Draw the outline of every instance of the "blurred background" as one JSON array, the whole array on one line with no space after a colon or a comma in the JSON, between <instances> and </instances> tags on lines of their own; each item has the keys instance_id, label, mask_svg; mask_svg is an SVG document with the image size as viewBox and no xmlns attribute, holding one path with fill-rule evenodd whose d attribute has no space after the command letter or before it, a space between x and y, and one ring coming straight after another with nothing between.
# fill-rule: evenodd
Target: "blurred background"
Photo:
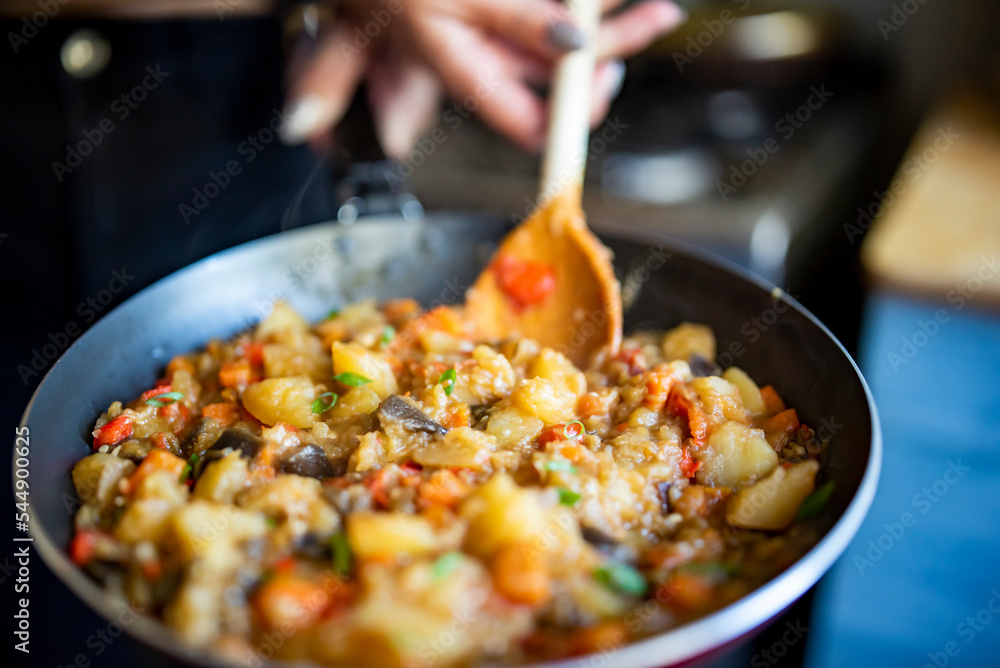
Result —
<instances>
[{"instance_id":1,"label":"blurred background","mask_svg":"<svg viewBox=\"0 0 1000 668\"><path fill-rule=\"evenodd\" d=\"M653 230L726 257L787 290L829 326L860 363L881 411L886 457L876 502L856 540L829 576L762 635L705 666L995 666L1000 655L1000 538L1000 276L1000 3L990 0L688 1L686 24L627 62L625 82L605 122L592 133L584 207L591 219L606 225ZM353 225L366 206L416 216L423 209L487 211L516 223L530 209L536 193L538 158L514 147L472 118L440 116L444 140L422 139L406 162L407 184L360 203L372 185L371 164L317 159L308 147L286 147L274 138L244 150L244 138L266 126L281 105L281 17L271 16L125 21L74 15L69 2L31 3L27 12L3 12L4 56L0 71L0 181L5 209L0 228L0 265L4 270L3 423L9 440L33 389L57 355L109 308L164 275L215 251L268 233L334 219ZM69 666L81 651L97 665L167 665L127 639L116 640L100 658L87 653L87 637L104 624L68 595L35 559L32 576L34 641L30 665ZM376 155L370 134L343 131L345 148L356 160ZM212 174L234 159L242 170L210 197ZM11 549L4 548L0 572L5 601L13 602ZM90 152L73 159L68 148L94 137ZM114 130L97 130L110 117Z\"/></svg>"}]
</instances>

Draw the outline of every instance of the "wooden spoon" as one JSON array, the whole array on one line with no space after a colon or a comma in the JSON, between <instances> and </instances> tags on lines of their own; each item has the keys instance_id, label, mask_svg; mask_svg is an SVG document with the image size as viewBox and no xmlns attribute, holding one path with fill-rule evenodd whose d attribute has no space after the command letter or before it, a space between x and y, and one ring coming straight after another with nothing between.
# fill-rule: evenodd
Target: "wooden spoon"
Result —
<instances>
[{"instance_id":1,"label":"wooden spoon","mask_svg":"<svg viewBox=\"0 0 1000 668\"><path fill-rule=\"evenodd\" d=\"M580 203L589 134L589 116L595 60L594 43L600 18L600 0L571 0L569 10L577 25L589 36L587 46L564 56L556 68L538 210L504 238L490 263L467 293L465 313L478 339L500 339L516 333L558 350L579 366L586 367L601 354L616 354L621 340L622 316L620 289L611 264L611 252L588 230Z\"/></svg>"}]
</instances>

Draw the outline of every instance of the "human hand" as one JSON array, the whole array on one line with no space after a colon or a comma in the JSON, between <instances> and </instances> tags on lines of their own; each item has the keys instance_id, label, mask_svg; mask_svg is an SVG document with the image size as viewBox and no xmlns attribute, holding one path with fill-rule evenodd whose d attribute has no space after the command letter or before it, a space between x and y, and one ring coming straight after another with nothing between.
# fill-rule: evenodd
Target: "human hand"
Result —
<instances>
[{"instance_id":1,"label":"human hand","mask_svg":"<svg viewBox=\"0 0 1000 668\"><path fill-rule=\"evenodd\" d=\"M341 0L333 25L323 32L307 60L293 65L288 96L290 119L282 136L288 143L321 142L340 119L362 79L367 81L376 131L387 155L400 158L408 154L417 138L435 122L442 93L473 108L483 121L524 149L537 150L543 143L547 113L546 103L532 88L546 83L559 56L583 45L586 38L570 21L566 8L555 0ZM634 54L683 20L683 12L669 0L646 0L616 12L623 0L602 0L605 17L595 38L598 63L590 121L595 125L604 117L625 73L620 59Z\"/></svg>"}]
</instances>

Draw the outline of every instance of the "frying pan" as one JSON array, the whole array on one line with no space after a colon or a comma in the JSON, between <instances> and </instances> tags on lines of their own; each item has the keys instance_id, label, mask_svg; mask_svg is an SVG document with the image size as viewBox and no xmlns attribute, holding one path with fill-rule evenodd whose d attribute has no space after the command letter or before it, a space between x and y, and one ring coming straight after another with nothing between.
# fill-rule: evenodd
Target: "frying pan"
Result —
<instances>
[{"instance_id":1,"label":"frying pan","mask_svg":"<svg viewBox=\"0 0 1000 668\"><path fill-rule=\"evenodd\" d=\"M21 420L30 430L32 453L31 533L40 556L67 587L109 621L124 612L124 602L112 598L67 559L75 497L69 473L75 462L88 453L93 420L113 401L136 395L151 385L172 355L202 347L211 338L229 336L260 321L277 298L285 300L313 321L336 306L363 298L413 297L425 305L459 302L505 229L496 219L457 215L430 215L418 222L382 215L351 227L329 223L283 233L221 252L165 278L120 305L79 338L45 376ZM742 599L702 619L604 654L605 665L638 668L679 664L734 643L762 628L816 583L845 549L858 529L874 495L882 455L877 412L867 386L853 361L827 329L791 298L750 275L655 236L622 230L598 223L592 227L615 252L617 269L627 274L626 292L633 303L626 313L626 329L671 327L682 321L705 322L715 330L722 362L739 365L762 384L773 384L806 423L832 438L822 475L836 481L827 531L811 551L772 581ZM153 618L139 617L126 631L163 653L196 666L226 666L205 652L186 648ZM580 666L578 657L546 666Z\"/></svg>"}]
</instances>

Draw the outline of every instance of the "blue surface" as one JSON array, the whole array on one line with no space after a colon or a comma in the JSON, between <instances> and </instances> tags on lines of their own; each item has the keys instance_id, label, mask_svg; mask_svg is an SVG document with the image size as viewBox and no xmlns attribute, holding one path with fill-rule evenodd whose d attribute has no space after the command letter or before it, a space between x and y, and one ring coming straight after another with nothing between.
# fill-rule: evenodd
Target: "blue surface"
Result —
<instances>
[{"instance_id":1,"label":"blue surface","mask_svg":"<svg viewBox=\"0 0 1000 668\"><path fill-rule=\"evenodd\" d=\"M869 299L862 328L860 364L873 392L882 420L885 448L883 471L873 507L857 538L825 580L815 602L807 668L887 666L990 668L1000 666L1000 316L877 294ZM921 336L921 325L934 336ZM937 330L929 323L940 315Z\"/></svg>"}]
</instances>

